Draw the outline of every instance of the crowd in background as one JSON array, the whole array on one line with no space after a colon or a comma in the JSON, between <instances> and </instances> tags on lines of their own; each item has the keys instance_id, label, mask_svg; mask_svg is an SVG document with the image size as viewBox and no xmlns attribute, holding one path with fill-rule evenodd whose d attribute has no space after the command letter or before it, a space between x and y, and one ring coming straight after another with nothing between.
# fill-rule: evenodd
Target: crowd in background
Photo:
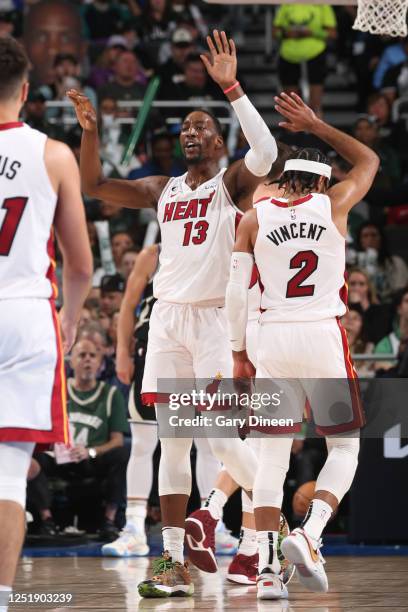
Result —
<instances>
[{"instance_id":1,"label":"crowd in background","mask_svg":"<svg viewBox=\"0 0 408 612\"><path fill-rule=\"evenodd\" d=\"M75 87L89 97L97 110L104 172L110 176L134 179L151 175L179 175L186 170L178 144L178 127L174 108L154 109L128 166L122 163L132 124L150 79L155 75L160 77L158 100L180 102L193 101L200 107L211 101L224 101L223 94L208 77L199 55L205 48L205 37L213 26L224 27L238 42L238 51L245 46L245 23L258 17L235 8L208 5L198 0L104 0L67 2L60 0L0 0L0 36L14 36L23 42L31 62L31 89L24 110L24 121L52 137L67 142L79 160L81 133L64 92ZM382 164L369 195L351 214L347 250L349 311L343 318L352 353L360 355L384 355L384 360L359 360L356 367L362 376L408 376L408 285L407 246L401 238L401 227L408 222L407 130L404 119L392 115L392 105L408 93L408 40L374 36L351 30L356 8L307 5L286 5L276 9L273 26L275 57L271 59L271 72L275 72L283 89L296 90L306 66L310 88L310 103L316 112L325 115L323 100L325 78L330 70L347 79L354 73L353 88L357 93L356 119L348 131L378 153ZM126 401L129 389L119 381L115 369L115 351L119 310L127 278L143 245L160 240L154 211L132 211L84 198L94 261L93 287L82 312L78 342L90 341L97 354L93 362L95 381L113 385ZM234 151L225 149L220 164L244 155L247 147L242 134L236 135ZM349 168L347 162L330 152L334 181L343 179ZM307 135L291 137L270 126L280 139L303 146L317 144ZM76 348L68 368L75 379L79 352ZM126 435L128 430L122 422L121 431ZM275 92L271 90L271 108Z\"/></svg>"}]
</instances>

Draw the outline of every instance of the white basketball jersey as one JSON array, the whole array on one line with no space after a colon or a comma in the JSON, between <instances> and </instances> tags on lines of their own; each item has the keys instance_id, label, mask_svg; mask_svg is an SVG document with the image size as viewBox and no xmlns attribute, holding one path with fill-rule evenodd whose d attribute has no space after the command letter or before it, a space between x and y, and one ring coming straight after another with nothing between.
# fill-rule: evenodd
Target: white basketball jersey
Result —
<instances>
[{"instance_id":1,"label":"white basketball jersey","mask_svg":"<svg viewBox=\"0 0 408 612\"><path fill-rule=\"evenodd\" d=\"M261 203L256 208L259 228L254 250L255 259L264 289L261 300L261 308L267 311L262 316L264 321L291 322L314 321L343 315L346 311L345 262L345 239L341 235L332 220L330 198L325 195L315 193L294 201L288 208L288 201L281 199L271 199Z\"/></svg>"},{"instance_id":2,"label":"white basketball jersey","mask_svg":"<svg viewBox=\"0 0 408 612\"><path fill-rule=\"evenodd\" d=\"M260 309L261 305L261 294L262 296L259 274L257 266L254 264L252 271L251 278L249 286L248 295L248 319L249 321L258 319L261 311Z\"/></svg>"},{"instance_id":3,"label":"white basketball jersey","mask_svg":"<svg viewBox=\"0 0 408 612\"><path fill-rule=\"evenodd\" d=\"M231 255L234 243L237 218L240 212L234 205L223 182L224 169L193 191L186 183L187 174L170 179L160 197L157 212L161 233L160 268L153 281L154 295L157 299L175 303L198 304L204 302L217 306L224 306L226 286L228 281Z\"/></svg>"},{"instance_id":4,"label":"white basketball jersey","mask_svg":"<svg viewBox=\"0 0 408 612\"><path fill-rule=\"evenodd\" d=\"M55 294L51 280L53 271L53 248L52 229L57 199L49 179L44 160L44 153L47 136L23 123L0 124L0 299L13 298L50 298Z\"/></svg>"}]
</instances>

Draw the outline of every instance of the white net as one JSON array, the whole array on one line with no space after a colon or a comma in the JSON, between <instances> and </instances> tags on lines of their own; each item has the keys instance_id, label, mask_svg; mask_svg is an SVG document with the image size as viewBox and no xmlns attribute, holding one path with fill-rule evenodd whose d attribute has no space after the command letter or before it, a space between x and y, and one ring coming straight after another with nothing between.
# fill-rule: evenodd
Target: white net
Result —
<instances>
[{"instance_id":1,"label":"white net","mask_svg":"<svg viewBox=\"0 0 408 612\"><path fill-rule=\"evenodd\" d=\"M402 37L407 35L407 18L408 0L358 0L358 8L357 17L352 29L368 32L379 35L387 35L397 37Z\"/></svg>"}]
</instances>

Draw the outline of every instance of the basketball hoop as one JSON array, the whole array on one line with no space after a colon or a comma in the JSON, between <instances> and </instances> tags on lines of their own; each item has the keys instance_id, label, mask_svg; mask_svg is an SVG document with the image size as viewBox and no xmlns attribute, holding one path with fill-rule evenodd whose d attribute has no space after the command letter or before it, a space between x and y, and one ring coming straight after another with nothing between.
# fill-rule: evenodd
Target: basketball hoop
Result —
<instances>
[{"instance_id":1,"label":"basketball hoop","mask_svg":"<svg viewBox=\"0 0 408 612\"><path fill-rule=\"evenodd\" d=\"M358 8L357 17L353 26L353 29L378 35L387 35L395 37L405 37L407 34L407 25L406 20L408 5L408 0L358 0Z\"/></svg>"}]
</instances>

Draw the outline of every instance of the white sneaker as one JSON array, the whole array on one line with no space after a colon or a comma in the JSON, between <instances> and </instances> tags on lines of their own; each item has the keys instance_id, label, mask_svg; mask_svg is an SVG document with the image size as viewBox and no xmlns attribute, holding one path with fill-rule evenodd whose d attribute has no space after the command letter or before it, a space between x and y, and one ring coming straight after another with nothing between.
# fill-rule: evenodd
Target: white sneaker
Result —
<instances>
[{"instance_id":1,"label":"white sneaker","mask_svg":"<svg viewBox=\"0 0 408 612\"><path fill-rule=\"evenodd\" d=\"M265 568L257 577L257 599L270 599L268 600L285 599L288 597L288 592L281 576L273 573L269 568Z\"/></svg>"},{"instance_id":2,"label":"white sneaker","mask_svg":"<svg viewBox=\"0 0 408 612\"><path fill-rule=\"evenodd\" d=\"M231 532L226 528L225 524L221 521L218 522L215 533L215 537L216 555L230 555L232 556L236 554L238 547L238 539L231 535Z\"/></svg>"},{"instance_id":3,"label":"white sneaker","mask_svg":"<svg viewBox=\"0 0 408 612\"><path fill-rule=\"evenodd\" d=\"M315 592L328 592L328 581L324 566L325 562L320 552L320 547L323 545L321 539L317 546L302 528L295 528L283 541L281 545L281 551L286 558L295 565L300 582L308 589Z\"/></svg>"},{"instance_id":4,"label":"white sneaker","mask_svg":"<svg viewBox=\"0 0 408 612\"><path fill-rule=\"evenodd\" d=\"M146 535L136 531L133 529L125 526L125 527L121 532L118 539L113 542L103 545L101 551L103 556L118 557L145 556L149 554L149 547L147 543Z\"/></svg>"}]
</instances>

